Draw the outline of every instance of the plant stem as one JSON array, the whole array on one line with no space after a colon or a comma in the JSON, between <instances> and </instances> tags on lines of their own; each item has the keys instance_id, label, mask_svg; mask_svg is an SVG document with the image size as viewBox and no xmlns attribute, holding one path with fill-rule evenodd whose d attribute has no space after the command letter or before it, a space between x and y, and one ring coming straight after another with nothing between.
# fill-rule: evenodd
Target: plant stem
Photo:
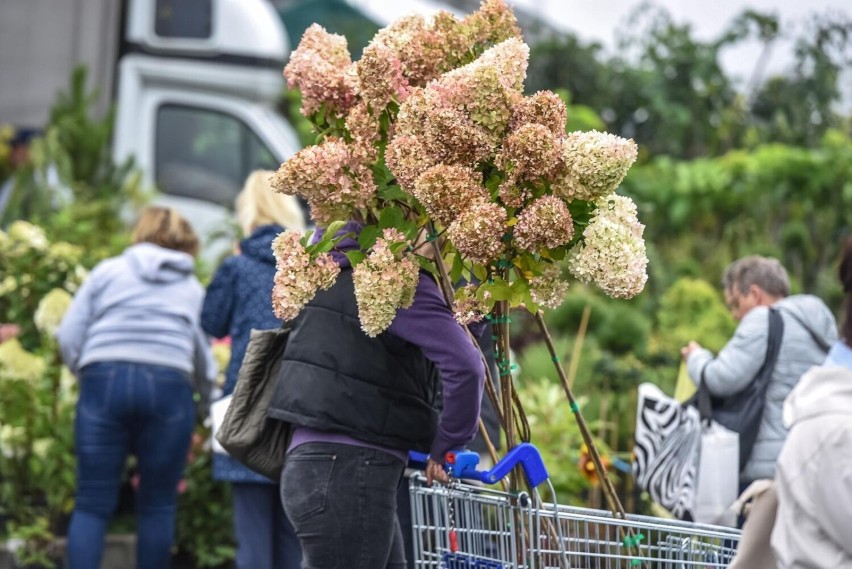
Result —
<instances>
[{"instance_id":1,"label":"plant stem","mask_svg":"<svg viewBox=\"0 0 852 569\"><path fill-rule=\"evenodd\" d=\"M579 408L564 370L560 362L551 337L543 318L541 311L538 311L535 316L537 322L543 334L567 398L577 421L580 431L596 469L610 508L616 516L624 519L626 514L603 464L598 449L594 442L586 422Z\"/></svg>"}]
</instances>

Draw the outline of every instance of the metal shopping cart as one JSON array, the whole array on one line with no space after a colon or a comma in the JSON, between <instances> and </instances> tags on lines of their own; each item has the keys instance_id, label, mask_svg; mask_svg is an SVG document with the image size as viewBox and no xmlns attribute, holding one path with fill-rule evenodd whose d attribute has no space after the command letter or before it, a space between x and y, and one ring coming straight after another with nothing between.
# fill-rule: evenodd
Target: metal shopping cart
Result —
<instances>
[{"instance_id":1,"label":"metal shopping cart","mask_svg":"<svg viewBox=\"0 0 852 569\"><path fill-rule=\"evenodd\" d=\"M740 532L730 528L636 515L621 519L608 512L543 502L537 487L543 484L549 485L551 497L555 495L540 455L533 445L525 443L513 448L491 471L477 471L478 455L466 451L449 457L447 467L454 481L447 486L436 484L428 488L422 475L414 474L410 483L415 566L419 568L468 569L543 569L547 568L598 569L645 567L657 569L726 568L734 555ZM513 494L481 486L476 482L492 484L503 478L518 464L521 468L534 491Z\"/></svg>"}]
</instances>

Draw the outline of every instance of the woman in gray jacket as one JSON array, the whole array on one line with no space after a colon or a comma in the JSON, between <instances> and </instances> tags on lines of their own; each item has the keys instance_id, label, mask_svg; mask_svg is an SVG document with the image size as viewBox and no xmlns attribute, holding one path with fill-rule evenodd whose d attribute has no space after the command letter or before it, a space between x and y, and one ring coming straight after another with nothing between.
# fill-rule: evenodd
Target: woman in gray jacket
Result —
<instances>
[{"instance_id":1,"label":"woman in gray jacket","mask_svg":"<svg viewBox=\"0 0 852 569\"><path fill-rule=\"evenodd\" d=\"M80 393L75 421L75 442L77 458L77 496L69 530L68 569L99 569L106 529L117 503L122 474L128 454L137 456L140 480L137 498L137 568L142 569L161 569L169 566L174 531L178 483L183 474L195 418L191 375L209 380L216 374L208 343L198 323L204 292L194 275L194 257L200 244L190 224L173 210L153 206L143 213L133 235L134 244L121 255L98 264L78 291L56 335L66 364L79 379Z\"/></svg>"}]
</instances>

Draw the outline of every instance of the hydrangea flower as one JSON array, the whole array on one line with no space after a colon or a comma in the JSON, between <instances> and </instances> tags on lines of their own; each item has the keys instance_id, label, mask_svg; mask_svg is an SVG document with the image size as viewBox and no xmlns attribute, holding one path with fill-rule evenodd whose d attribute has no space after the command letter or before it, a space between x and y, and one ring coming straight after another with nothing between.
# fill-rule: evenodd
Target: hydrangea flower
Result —
<instances>
[{"instance_id":1,"label":"hydrangea flower","mask_svg":"<svg viewBox=\"0 0 852 569\"><path fill-rule=\"evenodd\" d=\"M378 157L378 151L374 144L380 140L380 127L379 120L368 111L367 104L361 101L350 109L345 121L346 127L351 137L350 154L357 162L364 164L374 163Z\"/></svg>"},{"instance_id":2,"label":"hydrangea flower","mask_svg":"<svg viewBox=\"0 0 852 569\"><path fill-rule=\"evenodd\" d=\"M362 330L370 337L374 337L388 328L396 315L398 309L407 308L413 304L415 290L419 280L419 265L412 254L402 248L398 253L394 253L394 245L406 244L405 237L395 228L384 229L382 237L378 238L369 255L353 269L353 278L355 293Z\"/></svg>"},{"instance_id":3,"label":"hydrangea flower","mask_svg":"<svg viewBox=\"0 0 852 569\"><path fill-rule=\"evenodd\" d=\"M553 192L568 200L577 199L593 201L613 193L618 187L637 157L637 147L632 139L625 139L609 133L590 131L570 133L563 141L563 152L564 168L560 176L552 185Z\"/></svg>"},{"instance_id":4,"label":"hydrangea flower","mask_svg":"<svg viewBox=\"0 0 852 569\"><path fill-rule=\"evenodd\" d=\"M574 234L573 219L564 201L554 196L541 196L520 214L513 232L515 243L518 247L531 252L535 252L542 248L555 248L570 242Z\"/></svg>"},{"instance_id":5,"label":"hydrangea flower","mask_svg":"<svg viewBox=\"0 0 852 569\"><path fill-rule=\"evenodd\" d=\"M630 198L616 195L612 195L599 202L598 208L583 233L583 240L569 252L569 270L579 280L585 283L592 282L613 298L631 298L642 291L647 280L647 259L644 241L642 237L644 226L638 221L636 206Z\"/></svg>"},{"instance_id":6,"label":"hydrangea flower","mask_svg":"<svg viewBox=\"0 0 852 569\"><path fill-rule=\"evenodd\" d=\"M282 164L270 181L274 190L290 195L300 194L312 205L312 215L319 224L326 225L337 219L345 219L352 210L366 207L375 196L377 189L371 170L368 165L360 160L362 156L352 152L357 148L336 137L329 137L320 144L303 149Z\"/></svg>"},{"instance_id":7,"label":"hydrangea flower","mask_svg":"<svg viewBox=\"0 0 852 569\"><path fill-rule=\"evenodd\" d=\"M402 62L395 51L383 44L372 43L364 49L362 57L356 66L358 77L358 92L374 114L379 114L391 100L404 101L407 97L410 91L409 83L403 74Z\"/></svg>"},{"instance_id":8,"label":"hydrangea flower","mask_svg":"<svg viewBox=\"0 0 852 569\"><path fill-rule=\"evenodd\" d=\"M496 44L508 39L521 37L521 31L518 25L517 20L511 8L502 0L483 0L479 9L466 17L462 23L468 33L477 43Z\"/></svg>"},{"instance_id":9,"label":"hydrangea flower","mask_svg":"<svg viewBox=\"0 0 852 569\"><path fill-rule=\"evenodd\" d=\"M541 178L548 179L562 167L562 146L547 127L532 123L520 126L508 135L496 157L495 162L499 168L510 171L520 179L532 181Z\"/></svg>"},{"instance_id":10,"label":"hydrangea flower","mask_svg":"<svg viewBox=\"0 0 852 569\"><path fill-rule=\"evenodd\" d=\"M448 226L461 212L475 202L480 201L487 201L489 197L482 184L482 175L469 167L439 164L428 169L417 178L412 193L425 208L432 217L444 226Z\"/></svg>"},{"instance_id":11,"label":"hydrangea flower","mask_svg":"<svg viewBox=\"0 0 852 569\"><path fill-rule=\"evenodd\" d=\"M502 238L505 231L507 220L507 211L497 204L488 202L475 202L458 216L449 226L447 232L448 237L463 256L476 263L487 264L497 258L503 250Z\"/></svg>"},{"instance_id":12,"label":"hydrangea flower","mask_svg":"<svg viewBox=\"0 0 852 569\"><path fill-rule=\"evenodd\" d=\"M411 15L400 18L379 31L364 51L376 46L380 46L393 52L394 56L400 63L401 73L407 85L422 86L438 76L439 72L438 68L441 58L434 48L439 39L435 31L428 25L423 17L419 15Z\"/></svg>"},{"instance_id":13,"label":"hydrangea flower","mask_svg":"<svg viewBox=\"0 0 852 569\"><path fill-rule=\"evenodd\" d=\"M482 299L477 297L478 286L473 284L469 284L455 291L454 296L453 311L455 320L463 325L469 324L481 321L489 311L487 301L490 296L490 292L484 290Z\"/></svg>"},{"instance_id":14,"label":"hydrangea flower","mask_svg":"<svg viewBox=\"0 0 852 569\"><path fill-rule=\"evenodd\" d=\"M385 161L388 168L394 175L400 186L411 194L418 176L437 163L437 162L426 149L421 137L412 135L395 136L392 141L387 145L385 153Z\"/></svg>"},{"instance_id":15,"label":"hydrangea flower","mask_svg":"<svg viewBox=\"0 0 852 569\"><path fill-rule=\"evenodd\" d=\"M347 109L355 102L357 77L348 48L347 42L344 36L328 33L321 25L313 24L305 31L297 48L290 56L290 60L284 69L284 74L290 88L299 88L302 96L302 114L309 116L317 111L324 103L329 112L338 116L344 116Z\"/></svg>"},{"instance_id":16,"label":"hydrangea flower","mask_svg":"<svg viewBox=\"0 0 852 569\"><path fill-rule=\"evenodd\" d=\"M24 253L27 251L46 251L49 246L49 242L42 228L26 221L19 220L12 223L9 227L4 240L7 253L13 256Z\"/></svg>"},{"instance_id":17,"label":"hydrangea flower","mask_svg":"<svg viewBox=\"0 0 852 569\"><path fill-rule=\"evenodd\" d=\"M565 299L569 285L569 283L561 278L561 271L558 265L552 264L547 264L543 269L541 275L530 279L530 295L533 301L538 305L553 309L558 308Z\"/></svg>"},{"instance_id":18,"label":"hydrangea flower","mask_svg":"<svg viewBox=\"0 0 852 569\"><path fill-rule=\"evenodd\" d=\"M521 99L513 106L510 122L510 129L514 130L526 124L537 124L547 127L554 136L561 137L565 136L565 127L567 119L567 111L564 101L556 94L550 91L539 91L532 95Z\"/></svg>"},{"instance_id":19,"label":"hydrangea flower","mask_svg":"<svg viewBox=\"0 0 852 569\"><path fill-rule=\"evenodd\" d=\"M70 305L73 297L66 290L59 288L54 288L44 296L38 305L33 318L37 329L44 335L53 338L56 333L66 312Z\"/></svg>"},{"instance_id":20,"label":"hydrangea flower","mask_svg":"<svg viewBox=\"0 0 852 569\"><path fill-rule=\"evenodd\" d=\"M305 305L314 297L317 290L321 289L326 290L332 286L338 276L340 268L331 256L327 253L320 254L312 261L309 254L300 242L301 234L294 230L288 230L278 235L273 242L272 247L276 260L276 270L272 295L273 308L277 317L285 321L294 319Z\"/></svg>"},{"instance_id":21,"label":"hydrangea flower","mask_svg":"<svg viewBox=\"0 0 852 569\"><path fill-rule=\"evenodd\" d=\"M44 359L31 353L24 349L17 338L11 338L0 344L0 377L8 380L34 383L42 379L46 371L46 363Z\"/></svg>"}]
</instances>

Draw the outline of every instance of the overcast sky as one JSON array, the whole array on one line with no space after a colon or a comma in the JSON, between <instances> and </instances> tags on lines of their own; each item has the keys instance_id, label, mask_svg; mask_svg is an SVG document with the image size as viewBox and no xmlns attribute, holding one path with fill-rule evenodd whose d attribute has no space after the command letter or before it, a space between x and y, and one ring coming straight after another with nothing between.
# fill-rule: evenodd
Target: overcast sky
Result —
<instances>
[{"instance_id":1,"label":"overcast sky","mask_svg":"<svg viewBox=\"0 0 852 569\"><path fill-rule=\"evenodd\" d=\"M828 11L845 13L848 17L852 11L852 2L845 0L653 0L654 4L665 7L677 22L689 22L700 39L715 39L739 13L748 8L780 15L783 31L795 33L801 29L801 21L814 12L824 13ZM508 0L510 4L536 12L585 39L598 41L609 47L614 45L616 31L624 24L632 10L641 3L636 0ZM723 57L723 65L732 73L743 79L749 78L760 53L760 47L757 43L728 50ZM782 41L773 47L769 67L772 72L780 72L791 64L791 42ZM848 72L843 84L848 98L852 93L852 78Z\"/></svg>"}]
</instances>

